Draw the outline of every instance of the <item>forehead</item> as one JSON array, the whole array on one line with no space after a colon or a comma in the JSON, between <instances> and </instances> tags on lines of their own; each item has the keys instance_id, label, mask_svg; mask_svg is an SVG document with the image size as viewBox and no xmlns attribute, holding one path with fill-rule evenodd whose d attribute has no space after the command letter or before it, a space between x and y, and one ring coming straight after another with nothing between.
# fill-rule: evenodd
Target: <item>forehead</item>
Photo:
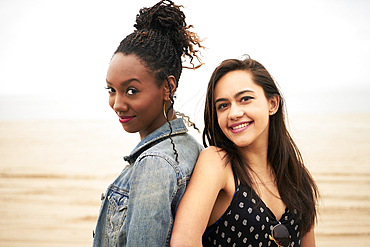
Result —
<instances>
[{"instance_id":1,"label":"forehead","mask_svg":"<svg viewBox=\"0 0 370 247\"><path fill-rule=\"evenodd\" d=\"M242 70L233 71L229 72L220 78L215 87L215 99L222 97L223 98L227 98L232 97L239 92L246 90L252 91L256 93L262 92L263 94L263 89L258 85L254 82L252 76L250 72Z\"/></svg>"},{"instance_id":2,"label":"forehead","mask_svg":"<svg viewBox=\"0 0 370 247\"><path fill-rule=\"evenodd\" d=\"M130 80L134 79L140 82L155 82L154 74L150 72L137 56L133 55L125 55L122 53L116 53L113 57L110 63L107 74L107 80L111 83L121 83Z\"/></svg>"}]
</instances>

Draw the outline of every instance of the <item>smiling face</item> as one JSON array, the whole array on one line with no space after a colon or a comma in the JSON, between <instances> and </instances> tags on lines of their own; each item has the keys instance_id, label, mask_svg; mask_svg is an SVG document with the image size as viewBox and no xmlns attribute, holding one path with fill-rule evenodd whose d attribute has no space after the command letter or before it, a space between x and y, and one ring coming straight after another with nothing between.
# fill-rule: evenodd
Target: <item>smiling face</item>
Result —
<instances>
[{"instance_id":1,"label":"smiling face","mask_svg":"<svg viewBox=\"0 0 370 247\"><path fill-rule=\"evenodd\" d=\"M149 134L164 124L166 120L163 114L163 105L166 99L165 84L158 86L155 80L154 74L150 73L147 69L135 55L125 55L122 53L116 53L110 63L107 74L107 88L109 91L109 104L119 117L119 119L125 131L132 133L139 132L141 139Z\"/></svg>"},{"instance_id":2,"label":"smiling face","mask_svg":"<svg viewBox=\"0 0 370 247\"><path fill-rule=\"evenodd\" d=\"M214 94L218 123L222 131L230 141L240 148L263 148L267 150L268 142L269 118L277 109L278 105L278 101L277 97L271 97L271 99L267 99L261 86L257 85L253 80L251 75L248 71L240 70L236 70L228 73L220 78L216 85Z\"/></svg>"}]
</instances>

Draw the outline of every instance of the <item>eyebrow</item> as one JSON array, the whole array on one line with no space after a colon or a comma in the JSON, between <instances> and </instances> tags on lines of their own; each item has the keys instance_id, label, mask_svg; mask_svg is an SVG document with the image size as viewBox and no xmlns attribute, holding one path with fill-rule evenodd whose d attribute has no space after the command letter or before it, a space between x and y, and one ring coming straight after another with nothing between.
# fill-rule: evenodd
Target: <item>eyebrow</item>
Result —
<instances>
[{"instance_id":1,"label":"eyebrow","mask_svg":"<svg viewBox=\"0 0 370 247\"><path fill-rule=\"evenodd\" d=\"M251 92L252 93L256 93L252 90L248 89L246 90L244 90L239 92L234 95L234 98L236 98L245 93ZM220 98L216 100L215 103L215 104L219 102L226 101L228 100L225 98Z\"/></svg>"},{"instance_id":2,"label":"eyebrow","mask_svg":"<svg viewBox=\"0 0 370 247\"><path fill-rule=\"evenodd\" d=\"M137 81L137 82L141 83L138 79L132 78L133 79L129 79L124 81L120 83L121 86L125 86L123 85L128 84L133 81ZM112 85L112 83L110 83L106 78L106 83L110 85Z\"/></svg>"}]
</instances>

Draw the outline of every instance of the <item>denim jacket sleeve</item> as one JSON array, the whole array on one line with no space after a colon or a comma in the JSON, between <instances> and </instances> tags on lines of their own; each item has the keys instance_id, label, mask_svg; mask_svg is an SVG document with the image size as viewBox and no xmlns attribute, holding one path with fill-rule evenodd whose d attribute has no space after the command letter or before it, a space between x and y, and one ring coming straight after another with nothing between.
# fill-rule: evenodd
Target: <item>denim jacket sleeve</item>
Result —
<instances>
[{"instance_id":1,"label":"denim jacket sleeve","mask_svg":"<svg viewBox=\"0 0 370 247\"><path fill-rule=\"evenodd\" d=\"M174 214L172 211L173 198L175 198L178 190L176 172L173 165L171 165L172 160L167 159L161 155L146 155L138 158L134 165L135 168L130 179L130 188L129 195L130 198L128 202L126 223L124 227L127 235L127 246L169 246Z\"/></svg>"}]
</instances>

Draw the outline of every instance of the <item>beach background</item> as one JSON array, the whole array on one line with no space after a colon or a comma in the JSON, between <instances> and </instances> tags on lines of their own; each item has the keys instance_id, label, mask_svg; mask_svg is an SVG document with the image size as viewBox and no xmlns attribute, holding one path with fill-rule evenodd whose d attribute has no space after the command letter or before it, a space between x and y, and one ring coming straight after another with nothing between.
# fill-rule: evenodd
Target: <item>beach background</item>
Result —
<instances>
[{"instance_id":1,"label":"beach background","mask_svg":"<svg viewBox=\"0 0 370 247\"><path fill-rule=\"evenodd\" d=\"M125 1L74 1L16 0L0 1L0 246L92 246L92 234L99 210L101 194L126 165L122 157L130 153L139 140L139 135L125 133L107 102L107 94L104 90L106 70L113 51L123 37L132 31L135 17L141 7L156 4L154 0L138 1L129 4ZM175 105L176 110L186 113L202 129L202 116L206 86L212 71L222 60L248 54L266 66L280 86L285 96L288 114L288 126L303 155L305 161L320 189L319 219L316 229L316 242L318 247L331 246L369 246L370 236L370 98L370 2L361 0L263 1L235 1L227 5L202 1L175 1L184 5L187 23L195 26L194 31L205 38L202 61L206 64L196 71L184 70L181 77ZM200 141L202 136L190 129L191 134Z\"/></svg>"},{"instance_id":2,"label":"beach background","mask_svg":"<svg viewBox=\"0 0 370 247\"><path fill-rule=\"evenodd\" d=\"M100 204L100 195L119 173L125 165L121 156L128 154L138 140L137 136L124 133L117 121L103 120L48 120L38 121L0 121L0 212L1 216L0 227L0 246L26 246L30 247L71 246L92 246L92 232L95 226ZM334 246L338 247L353 246L368 246L370 236L370 113L364 114L311 115L291 116L290 126L305 159L307 165L318 185L322 196L319 208L320 215L316 231L317 247Z\"/></svg>"}]
</instances>

